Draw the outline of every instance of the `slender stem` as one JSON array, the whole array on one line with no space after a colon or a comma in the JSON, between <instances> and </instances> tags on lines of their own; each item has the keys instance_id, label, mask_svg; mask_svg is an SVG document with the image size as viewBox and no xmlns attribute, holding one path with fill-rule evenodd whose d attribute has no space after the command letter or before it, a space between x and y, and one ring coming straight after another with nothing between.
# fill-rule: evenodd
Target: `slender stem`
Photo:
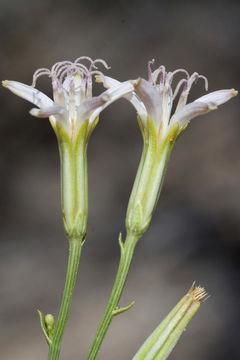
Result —
<instances>
[{"instance_id":1,"label":"slender stem","mask_svg":"<svg viewBox=\"0 0 240 360\"><path fill-rule=\"evenodd\" d=\"M110 298L104 314L102 319L100 323L95 337L88 355L87 360L95 360L97 355L106 333L113 319L114 315L114 311L118 305L119 300L123 290L133 255L135 247L139 237L131 234L127 236L125 242L122 244L120 240L121 256L117 274Z\"/></svg>"},{"instance_id":2,"label":"slender stem","mask_svg":"<svg viewBox=\"0 0 240 360\"><path fill-rule=\"evenodd\" d=\"M54 334L49 350L48 360L57 360L59 357L61 342L69 313L70 307L71 306L73 293L76 281L82 245L82 239L72 239L69 243L69 252L68 267L66 276L66 280L63 294L62 301Z\"/></svg>"}]
</instances>

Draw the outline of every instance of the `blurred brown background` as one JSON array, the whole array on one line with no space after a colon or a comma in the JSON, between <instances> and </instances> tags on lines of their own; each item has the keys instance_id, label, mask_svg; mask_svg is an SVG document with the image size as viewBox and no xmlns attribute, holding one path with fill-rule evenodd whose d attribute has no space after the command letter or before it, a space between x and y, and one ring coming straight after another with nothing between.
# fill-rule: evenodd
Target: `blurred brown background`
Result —
<instances>
[{"instance_id":1,"label":"blurred brown background","mask_svg":"<svg viewBox=\"0 0 240 360\"><path fill-rule=\"evenodd\" d=\"M171 356L170 360L208 360L239 359L239 256L240 252L239 135L240 128L238 97L216 111L194 120L175 146L158 206L150 228L138 246L121 303L122 307L134 299L136 303L133 309L114 320L99 356L99 360L129 360L144 340L186 291L194 280L206 287L211 297L201 308ZM31 84L32 73L39 67L49 67L59 60L73 60L82 55L105 59L112 67L108 74L122 80L146 75L146 62L154 57L157 64L165 64L168 70L184 67L190 72L196 71L208 77L211 91L223 88L239 87L239 65L240 53L239 40L240 4L236 1L173 1L165 2L149 0L123 1L0 0L1 66L1 78ZM55 136L47 120L33 118L27 113L32 106L1 88L1 131L0 182L1 186L0 297L0 338L1 360L42 360L47 358L47 348L41 332L36 309L57 314L61 293L63 288L67 257L67 245L61 222L58 151ZM73 360L84 359L105 306L113 282L119 256L117 239L119 231L124 231L125 210L141 152L141 138L133 108L122 99L105 110L89 144L89 216L88 237L85 243L73 305L64 339L61 359ZM51 95L50 83L44 78L37 83L41 89ZM192 98L204 94L203 85L200 81L192 93Z\"/></svg>"}]
</instances>

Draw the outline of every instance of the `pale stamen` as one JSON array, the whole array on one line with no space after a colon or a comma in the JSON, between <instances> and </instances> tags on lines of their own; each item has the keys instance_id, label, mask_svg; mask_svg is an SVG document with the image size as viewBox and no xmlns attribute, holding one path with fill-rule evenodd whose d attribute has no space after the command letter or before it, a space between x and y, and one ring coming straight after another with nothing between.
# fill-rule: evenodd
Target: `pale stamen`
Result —
<instances>
[{"instance_id":1,"label":"pale stamen","mask_svg":"<svg viewBox=\"0 0 240 360\"><path fill-rule=\"evenodd\" d=\"M90 71L87 77L86 90L86 95L89 96L91 95L92 83L92 76L95 75L100 76L98 77L104 78L104 76L102 72L97 70L92 70L94 71Z\"/></svg>"},{"instance_id":2,"label":"pale stamen","mask_svg":"<svg viewBox=\"0 0 240 360\"><path fill-rule=\"evenodd\" d=\"M183 90L183 92L189 92L194 82L195 83L196 83L199 75L197 72L194 72L190 77L187 82Z\"/></svg>"},{"instance_id":3,"label":"pale stamen","mask_svg":"<svg viewBox=\"0 0 240 360\"><path fill-rule=\"evenodd\" d=\"M85 71L85 75L87 76L91 68L92 70L92 67L97 68L92 64L91 64L89 69L84 65L80 63L79 63L75 64L75 65Z\"/></svg>"},{"instance_id":4,"label":"pale stamen","mask_svg":"<svg viewBox=\"0 0 240 360\"><path fill-rule=\"evenodd\" d=\"M173 71L172 75L173 73L173 77L176 73L183 72L187 75L187 79L189 79L190 76L188 72L184 69L178 69L174 71Z\"/></svg>"},{"instance_id":5,"label":"pale stamen","mask_svg":"<svg viewBox=\"0 0 240 360\"><path fill-rule=\"evenodd\" d=\"M62 62L58 62L53 65L51 71L53 72L57 72L60 67L64 65L69 65L73 63L69 61L60 61Z\"/></svg>"},{"instance_id":6,"label":"pale stamen","mask_svg":"<svg viewBox=\"0 0 240 360\"><path fill-rule=\"evenodd\" d=\"M75 69L77 73L78 73L82 76L86 76L88 73L88 69L86 67L82 66L79 66L82 64L77 64L71 63L70 65L66 65L61 67L56 74L56 75L60 80L62 83L62 74L67 72L67 70Z\"/></svg>"},{"instance_id":7,"label":"pale stamen","mask_svg":"<svg viewBox=\"0 0 240 360\"><path fill-rule=\"evenodd\" d=\"M208 81L207 77L203 76L204 75L199 75L198 79L199 78L202 78L204 80L205 86L205 90L208 91Z\"/></svg>"},{"instance_id":8,"label":"pale stamen","mask_svg":"<svg viewBox=\"0 0 240 360\"><path fill-rule=\"evenodd\" d=\"M83 56L78 58L73 62L76 64L83 60L88 60L92 65L94 62L91 58L86 56L85 56Z\"/></svg>"},{"instance_id":9,"label":"pale stamen","mask_svg":"<svg viewBox=\"0 0 240 360\"><path fill-rule=\"evenodd\" d=\"M56 70L52 72L55 73L55 74L58 78L64 70L72 66L72 62L67 62L69 63L62 64L55 69Z\"/></svg>"},{"instance_id":10,"label":"pale stamen","mask_svg":"<svg viewBox=\"0 0 240 360\"><path fill-rule=\"evenodd\" d=\"M162 65L152 73L153 84L156 85L158 78L159 76L160 86L161 90L163 86L167 76L167 74L165 66Z\"/></svg>"},{"instance_id":11,"label":"pale stamen","mask_svg":"<svg viewBox=\"0 0 240 360\"><path fill-rule=\"evenodd\" d=\"M187 83L187 79L181 79L178 83L174 91L173 97L173 101L175 99L181 87L185 82L185 84Z\"/></svg>"},{"instance_id":12,"label":"pale stamen","mask_svg":"<svg viewBox=\"0 0 240 360\"><path fill-rule=\"evenodd\" d=\"M153 60L148 61L148 81L152 83L153 85L153 79L151 65L153 65L155 63L155 59L151 59Z\"/></svg>"},{"instance_id":13,"label":"pale stamen","mask_svg":"<svg viewBox=\"0 0 240 360\"><path fill-rule=\"evenodd\" d=\"M33 75L32 87L35 87L37 79L41 76L44 75L49 75L47 76L51 77L51 71L49 69L45 68L41 68L37 70L36 70Z\"/></svg>"},{"instance_id":14,"label":"pale stamen","mask_svg":"<svg viewBox=\"0 0 240 360\"><path fill-rule=\"evenodd\" d=\"M64 78L66 75L71 77L72 79L75 72L76 73L80 75L82 78L84 75L84 74L81 69L80 69L74 64L73 64L69 66L64 70L59 78L60 83L63 83Z\"/></svg>"},{"instance_id":15,"label":"pale stamen","mask_svg":"<svg viewBox=\"0 0 240 360\"><path fill-rule=\"evenodd\" d=\"M70 76L72 79L75 73L79 74L82 79L86 77L85 86L92 87L92 75L97 74L102 75L102 72L95 72L97 68L96 63L101 63L106 69L110 68L106 62L102 59L92 60L90 57L84 56L77 58L74 62L68 61L63 61L55 63L50 70L46 68L42 68L37 70L33 75L33 79L32 86L35 87L38 78L43 75L48 75L52 80L54 88L55 87L61 88L65 77ZM88 68L83 64L79 62L85 60L90 61L90 67Z\"/></svg>"},{"instance_id":16,"label":"pale stamen","mask_svg":"<svg viewBox=\"0 0 240 360\"><path fill-rule=\"evenodd\" d=\"M95 74L100 76L104 78L104 75L101 71L96 70L89 72L89 74L87 75L91 76L95 75Z\"/></svg>"},{"instance_id":17,"label":"pale stamen","mask_svg":"<svg viewBox=\"0 0 240 360\"><path fill-rule=\"evenodd\" d=\"M107 62L102 59L97 59L93 61L94 67L97 68L95 65L96 63L100 63L107 69L111 69L111 67L106 63Z\"/></svg>"},{"instance_id":18,"label":"pale stamen","mask_svg":"<svg viewBox=\"0 0 240 360\"><path fill-rule=\"evenodd\" d=\"M160 84L164 84L167 74L165 66L161 65L159 68L159 76Z\"/></svg>"},{"instance_id":19,"label":"pale stamen","mask_svg":"<svg viewBox=\"0 0 240 360\"><path fill-rule=\"evenodd\" d=\"M173 72L166 72L165 81L165 86L169 87L169 85L170 87L173 79Z\"/></svg>"},{"instance_id":20,"label":"pale stamen","mask_svg":"<svg viewBox=\"0 0 240 360\"><path fill-rule=\"evenodd\" d=\"M194 83L196 84L199 78L202 78L203 79L205 83L205 88L207 92L208 86L208 81L206 77L202 75L200 75L196 72L192 74L188 80L183 90L183 92L185 92L189 93L189 92L191 88Z\"/></svg>"}]
</instances>

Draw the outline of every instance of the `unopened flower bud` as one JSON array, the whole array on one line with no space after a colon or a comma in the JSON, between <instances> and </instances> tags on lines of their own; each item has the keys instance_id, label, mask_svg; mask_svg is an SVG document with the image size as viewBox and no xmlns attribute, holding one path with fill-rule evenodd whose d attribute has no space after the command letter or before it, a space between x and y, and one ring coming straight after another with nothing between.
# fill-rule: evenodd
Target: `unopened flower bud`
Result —
<instances>
[{"instance_id":1,"label":"unopened flower bud","mask_svg":"<svg viewBox=\"0 0 240 360\"><path fill-rule=\"evenodd\" d=\"M181 335L192 318L199 308L201 303L206 299L207 294L205 291L205 289L199 286L195 287L193 283L193 285L188 292L173 309L148 338L141 347L136 354L132 360L165 360L173 349L179 339Z\"/></svg>"},{"instance_id":2,"label":"unopened flower bud","mask_svg":"<svg viewBox=\"0 0 240 360\"><path fill-rule=\"evenodd\" d=\"M48 327L53 328L54 326L54 320L55 322L54 317L52 314L47 314L45 317L45 322L47 326Z\"/></svg>"}]
</instances>

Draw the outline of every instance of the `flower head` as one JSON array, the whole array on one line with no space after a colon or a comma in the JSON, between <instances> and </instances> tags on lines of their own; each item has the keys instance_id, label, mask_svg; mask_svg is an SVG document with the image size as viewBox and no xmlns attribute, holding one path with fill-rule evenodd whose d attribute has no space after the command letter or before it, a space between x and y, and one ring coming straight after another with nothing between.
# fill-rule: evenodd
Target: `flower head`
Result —
<instances>
[{"instance_id":1,"label":"flower head","mask_svg":"<svg viewBox=\"0 0 240 360\"><path fill-rule=\"evenodd\" d=\"M104 60L100 59L93 60L86 56L77 58L74 62L68 61L56 62L51 69L43 68L37 70L33 76L33 81L31 86L14 81L4 81L3 85L17 95L34 104L38 108L34 108L30 111L31 115L42 118L49 117L52 126L57 136L60 151L62 206L64 227L69 238L79 238L84 239L86 234L88 207L87 158L87 146L89 137L95 126L98 120L99 113L107 106L122 96L134 90L133 85L128 82L122 83L105 91L98 96L92 96L92 79L93 75L104 76L97 68L98 64L108 69L108 66ZM44 75L48 76L51 79L53 91L53 100L43 93L35 88L37 80ZM84 65L87 61L88 66Z\"/></svg>"},{"instance_id":2,"label":"flower head","mask_svg":"<svg viewBox=\"0 0 240 360\"><path fill-rule=\"evenodd\" d=\"M128 232L142 235L147 229L150 223L161 189L167 164L174 144L176 139L185 128L190 120L199 115L201 115L214 109L238 94L234 89L216 91L201 97L187 105L188 96L192 86L195 83L200 79L204 82L206 91L208 87L208 82L206 77L195 72L191 75L184 69L179 69L172 72L167 72L165 66L161 66L153 71L151 67L154 63L154 59L148 62L148 80L140 78L128 81L134 86L134 91L123 96L128 99L136 109L138 114L138 120L144 141L142 156L129 201L126 219L126 227ZM116 80L97 73L95 81L102 82L106 88L114 88L120 83ZM173 89L173 84L174 76L179 73L183 74L183 78L177 84Z\"/></svg>"},{"instance_id":3,"label":"flower head","mask_svg":"<svg viewBox=\"0 0 240 360\"><path fill-rule=\"evenodd\" d=\"M220 105L226 102L237 95L237 91L233 89L215 91L199 98L187 105L188 96L193 84L200 79L204 81L206 92L208 88L208 81L206 77L195 72L191 75L184 69L178 69L172 72L167 72L165 66L162 65L153 71L151 67L155 63L154 59L148 62L148 80L141 78L131 81L134 87L134 92L131 97L127 96L136 109L140 118L142 127L146 130L148 127L148 119L150 118L157 134L160 143L166 136L174 125L178 124L179 133L185 128L189 121L198 116L215 109ZM115 86L119 82L108 77L103 77L97 74L97 81L103 82L104 86L108 88ZM174 78L177 73L182 73L183 77L174 88L172 86ZM178 97L178 101L174 105L174 101Z\"/></svg>"},{"instance_id":4,"label":"flower head","mask_svg":"<svg viewBox=\"0 0 240 360\"><path fill-rule=\"evenodd\" d=\"M101 64L107 69L109 68L107 64L104 60L100 59L93 60L88 57L85 56L77 58L74 62L68 61L61 61L53 65L51 69L41 68L34 72L32 85L30 86L14 81L4 81L3 85L17 95L38 106L30 111L31 115L42 118L49 117L52 125L55 130L58 125L63 128L74 143L79 129L84 122L88 121L89 133L92 130L100 112L107 106L115 100L133 90L133 86L126 82L118 85L104 92L98 96L92 96L92 75L104 76L98 69L96 65ZM51 79L53 91L53 100L35 88L38 78L45 75ZM89 67L82 63L86 61L89 62Z\"/></svg>"}]
</instances>

